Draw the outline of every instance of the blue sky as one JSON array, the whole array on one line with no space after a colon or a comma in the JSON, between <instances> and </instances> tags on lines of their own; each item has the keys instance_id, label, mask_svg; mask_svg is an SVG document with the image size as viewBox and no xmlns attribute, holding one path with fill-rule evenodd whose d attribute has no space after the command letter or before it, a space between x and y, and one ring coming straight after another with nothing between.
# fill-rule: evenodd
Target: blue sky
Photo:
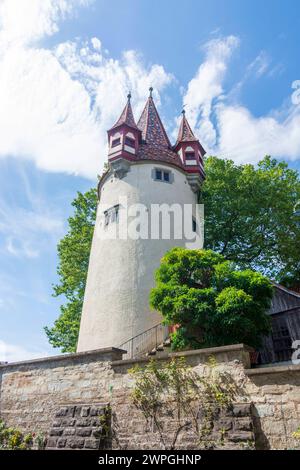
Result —
<instances>
[{"instance_id":1,"label":"blue sky","mask_svg":"<svg viewBox=\"0 0 300 470\"><path fill-rule=\"evenodd\" d=\"M181 4L170 0L134 0L109 2L101 0L3 0L0 4L0 309L0 360L17 360L54 353L43 332L43 325L51 325L59 313L60 300L51 296L51 285L56 282L56 244L66 231L66 221L71 212L71 202L78 190L85 191L94 184L106 158L106 131L120 114L129 88L132 93L133 106L137 118L141 111L151 84L154 88L154 96L171 139L175 138L180 112L184 103L188 118L208 152L233 158L237 162L256 162L267 153L287 161L291 167L300 169L300 104L299 84L300 4L296 1L288 1L187 0Z\"/></svg>"}]
</instances>

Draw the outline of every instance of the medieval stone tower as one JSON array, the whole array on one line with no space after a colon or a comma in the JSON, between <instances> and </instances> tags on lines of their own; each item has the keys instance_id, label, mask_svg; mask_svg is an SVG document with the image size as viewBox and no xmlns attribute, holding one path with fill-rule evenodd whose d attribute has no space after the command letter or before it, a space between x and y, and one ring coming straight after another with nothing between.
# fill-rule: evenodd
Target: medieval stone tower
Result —
<instances>
[{"instance_id":1,"label":"medieval stone tower","mask_svg":"<svg viewBox=\"0 0 300 470\"><path fill-rule=\"evenodd\" d=\"M146 207L146 211L149 215L153 205L164 204L183 206L187 204L195 206L201 184L204 178L203 159L205 152L199 141L194 135L183 112L177 140L173 147L170 142L154 103L150 87L150 94L138 123L134 119L129 94L127 103L118 121L108 132L109 149L108 160L108 169L99 180L98 191L99 202L90 258L77 352L110 347L117 347L148 330L161 322L160 313L151 311L149 305L149 293L154 284L154 273L158 266L163 255L174 246L185 246L187 240L183 237L178 240L173 231L170 237L117 237L109 236L122 228L126 218L121 216L125 210L125 201L127 201L127 209L135 205Z\"/></svg>"}]
</instances>

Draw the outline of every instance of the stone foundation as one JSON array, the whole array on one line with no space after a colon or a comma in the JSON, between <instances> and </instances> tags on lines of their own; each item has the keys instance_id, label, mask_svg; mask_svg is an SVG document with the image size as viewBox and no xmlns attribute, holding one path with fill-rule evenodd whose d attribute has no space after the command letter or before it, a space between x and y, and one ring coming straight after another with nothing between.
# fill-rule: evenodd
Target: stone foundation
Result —
<instances>
[{"instance_id":1,"label":"stone foundation","mask_svg":"<svg viewBox=\"0 0 300 470\"><path fill-rule=\"evenodd\" d=\"M144 417L133 407L130 396L133 380L127 371L136 363L146 363L148 359L141 361L122 360L122 350L109 349L47 358L0 366L0 417L10 426L18 427L25 432L44 432L48 437L48 448L55 446L88 448L94 446L101 448L109 446L120 449L152 449L161 448L159 437L154 428L146 424ZM250 369L249 350L241 344L223 347L179 353L171 353L156 360L163 361L175 356L185 356L188 363L200 374L210 374L210 369L207 363L210 356L215 357L219 371L230 373L234 378L239 390L235 405L231 414L219 416L216 420L214 431L217 437L220 428L225 437L222 448L244 448L254 440L257 449L275 449L294 448L298 444L291 435L300 425L300 366L287 366ZM110 429L113 433L113 439L107 440L92 421L91 410L97 409L100 416L109 403L111 410L111 418ZM200 440L188 430L181 433L178 442L177 449L198 449ZM171 419L165 419L165 429L171 433L174 426ZM57 415L65 410L73 416ZM84 418L88 418L89 426L82 426ZM75 420L71 426L69 421L65 423L65 418ZM83 416L88 410L89 416Z\"/></svg>"}]
</instances>

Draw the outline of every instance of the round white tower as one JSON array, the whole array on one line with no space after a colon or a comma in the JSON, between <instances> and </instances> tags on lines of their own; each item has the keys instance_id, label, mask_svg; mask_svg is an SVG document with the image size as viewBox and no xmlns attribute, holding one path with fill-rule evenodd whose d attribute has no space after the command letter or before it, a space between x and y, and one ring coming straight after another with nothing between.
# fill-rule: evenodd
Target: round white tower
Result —
<instances>
[{"instance_id":1,"label":"round white tower","mask_svg":"<svg viewBox=\"0 0 300 470\"><path fill-rule=\"evenodd\" d=\"M170 233L157 225L155 221L168 218L168 207L178 211L188 204L195 211L199 189L204 177L202 158L205 153L202 146L194 136L184 114L182 120L176 145L172 148L155 106L150 92L149 98L137 126L134 121L129 94L127 104L117 123L108 131L109 145L109 168L100 180L98 188L99 202L90 258L77 352L110 347L119 347L134 337L141 335L161 322L161 315L157 312L151 311L149 304L149 293L154 284L154 272L159 266L161 257L174 246L185 246L188 241L183 232L180 238L172 213ZM192 228L193 220L192 214L190 222Z\"/></svg>"}]
</instances>

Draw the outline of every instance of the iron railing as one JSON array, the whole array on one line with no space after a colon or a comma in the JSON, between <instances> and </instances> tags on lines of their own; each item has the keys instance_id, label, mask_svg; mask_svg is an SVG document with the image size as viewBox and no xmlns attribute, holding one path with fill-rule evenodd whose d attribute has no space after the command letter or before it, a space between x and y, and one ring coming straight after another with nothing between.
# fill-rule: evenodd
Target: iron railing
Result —
<instances>
[{"instance_id":1,"label":"iron railing","mask_svg":"<svg viewBox=\"0 0 300 470\"><path fill-rule=\"evenodd\" d=\"M148 353L162 345L169 336L169 327L160 323L136 336L135 336L119 346L119 348L127 351L127 353L123 355L123 359L127 359L138 358L144 356Z\"/></svg>"}]
</instances>

